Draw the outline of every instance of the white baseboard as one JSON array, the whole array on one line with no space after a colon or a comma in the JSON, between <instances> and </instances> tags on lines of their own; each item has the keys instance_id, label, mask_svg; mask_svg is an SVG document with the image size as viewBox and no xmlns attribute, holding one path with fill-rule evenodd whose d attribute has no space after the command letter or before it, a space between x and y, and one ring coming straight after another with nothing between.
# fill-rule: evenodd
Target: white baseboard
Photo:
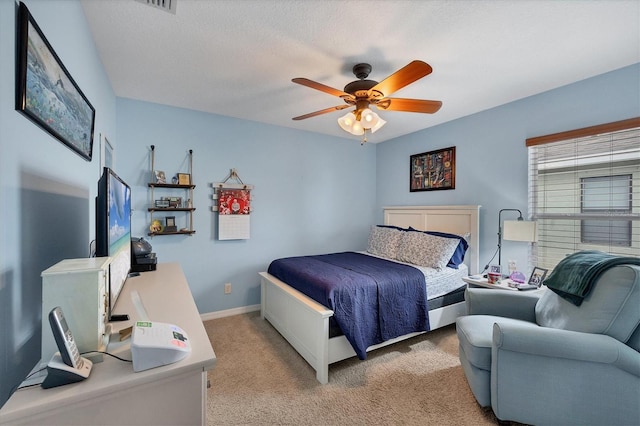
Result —
<instances>
[{"instance_id":1,"label":"white baseboard","mask_svg":"<svg viewBox=\"0 0 640 426\"><path fill-rule=\"evenodd\" d=\"M200 315L202 322L206 321L220 318L242 314L248 313L260 310L261 306L260 304L255 304L257 305L253 305L236 308L226 310L207 313Z\"/></svg>"}]
</instances>

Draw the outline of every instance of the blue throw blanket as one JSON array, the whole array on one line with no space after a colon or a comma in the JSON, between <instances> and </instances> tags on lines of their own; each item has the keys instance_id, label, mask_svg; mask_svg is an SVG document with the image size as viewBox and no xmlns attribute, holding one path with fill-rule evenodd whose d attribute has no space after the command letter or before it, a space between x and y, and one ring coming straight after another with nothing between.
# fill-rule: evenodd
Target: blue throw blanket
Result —
<instances>
[{"instance_id":1,"label":"blue throw blanket","mask_svg":"<svg viewBox=\"0 0 640 426\"><path fill-rule=\"evenodd\" d=\"M544 282L547 287L576 306L580 306L584 298L588 295L598 278L608 269L617 265L627 264L640 265L640 258L630 257L621 257L593 250L575 252L561 260L549 276Z\"/></svg>"},{"instance_id":2,"label":"blue throw blanket","mask_svg":"<svg viewBox=\"0 0 640 426\"><path fill-rule=\"evenodd\" d=\"M354 252L345 252L325 255L284 258L273 261L269 267L268 272L323 305L333 310L335 319L360 359L366 359L366 349L370 346L412 332L429 330L427 296L424 275L417 268Z\"/></svg>"}]
</instances>

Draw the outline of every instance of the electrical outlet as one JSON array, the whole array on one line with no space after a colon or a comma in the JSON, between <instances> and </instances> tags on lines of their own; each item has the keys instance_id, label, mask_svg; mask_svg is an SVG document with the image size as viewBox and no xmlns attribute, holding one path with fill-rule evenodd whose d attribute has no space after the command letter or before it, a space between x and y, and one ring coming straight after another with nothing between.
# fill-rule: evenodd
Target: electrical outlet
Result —
<instances>
[{"instance_id":1,"label":"electrical outlet","mask_svg":"<svg viewBox=\"0 0 640 426\"><path fill-rule=\"evenodd\" d=\"M231 292L231 283L225 283L224 288L224 293L226 294L230 294Z\"/></svg>"}]
</instances>

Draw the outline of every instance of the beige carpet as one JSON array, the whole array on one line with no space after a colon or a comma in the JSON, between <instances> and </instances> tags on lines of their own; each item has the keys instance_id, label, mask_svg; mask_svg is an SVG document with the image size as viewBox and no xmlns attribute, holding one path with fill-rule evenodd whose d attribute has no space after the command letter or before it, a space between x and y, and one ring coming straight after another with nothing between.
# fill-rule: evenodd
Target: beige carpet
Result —
<instances>
[{"instance_id":1,"label":"beige carpet","mask_svg":"<svg viewBox=\"0 0 640 426\"><path fill-rule=\"evenodd\" d=\"M292 348L267 321L261 319L258 312L204 322L217 357L217 364L209 374L211 386L208 392L208 425L354 425L391 424L414 425L496 425L497 421L492 412L478 406L468 386L458 359L458 342L453 325L426 334L370 353L366 362L354 358L334 364L329 368L329 385L320 385L315 378L315 372Z\"/></svg>"}]
</instances>

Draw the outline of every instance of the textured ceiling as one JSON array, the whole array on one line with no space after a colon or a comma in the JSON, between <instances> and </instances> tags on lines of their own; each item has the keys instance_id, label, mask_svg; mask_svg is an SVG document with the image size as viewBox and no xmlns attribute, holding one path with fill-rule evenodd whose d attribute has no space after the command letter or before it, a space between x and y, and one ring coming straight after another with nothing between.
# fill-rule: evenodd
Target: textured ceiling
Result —
<instances>
[{"instance_id":1,"label":"textured ceiling","mask_svg":"<svg viewBox=\"0 0 640 426\"><path fill-rule=\"evenodd\" d=\"M374 67L369 79L380 81L416 58L431 64L434 73L398 91L392 96L443 101L442 109L433 115L391 111L378 111L388 124L369 138L370 143L384 141L564 85L640 62L640 1L592 0L580 1L522 0L478 1L400 0L368 1L346 0L178 0L175 15L132 0L81 0L103 64L117 96L131 98L358 140L340 129L336 121L346 110L294 122L292 117L342 104L339 98L290 82L293 77L304 77L338 89L356 79L351 70L355 63L368 62Z\"/></svg>"}]
</instances>

